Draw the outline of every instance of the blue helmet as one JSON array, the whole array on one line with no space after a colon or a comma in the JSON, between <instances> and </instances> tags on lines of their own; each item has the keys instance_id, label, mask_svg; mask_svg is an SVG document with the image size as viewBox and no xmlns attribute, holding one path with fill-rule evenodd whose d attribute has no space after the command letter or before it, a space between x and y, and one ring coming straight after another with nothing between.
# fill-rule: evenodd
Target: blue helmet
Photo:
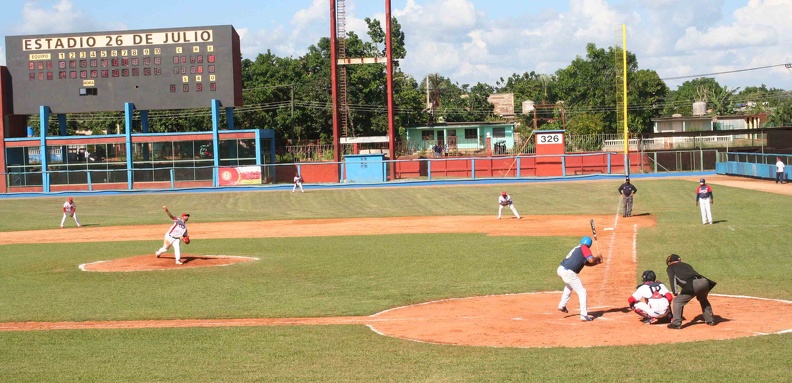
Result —
<instances>
[{"instance_id":1,"label":"blue helmet","mask_svg":"<svg viewBox=\"0 0 792 383\"><path fill-rule=\"evenodd\" d=\"M592 240L589 236L585 236L580 240L580 244L583 245L585 245L589 247L592 245Z\"/></svg>"}]
</instances>

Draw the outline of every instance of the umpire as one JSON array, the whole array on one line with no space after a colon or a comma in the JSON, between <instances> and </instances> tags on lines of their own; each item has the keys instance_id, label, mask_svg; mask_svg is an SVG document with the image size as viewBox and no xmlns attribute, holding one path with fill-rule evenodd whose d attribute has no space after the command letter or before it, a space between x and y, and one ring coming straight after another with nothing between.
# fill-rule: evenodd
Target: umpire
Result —
<instances>
[{"instance_id":1,"label":"umpire","mask_svg":"<svg viewBox=\"0 0 792 383\"><path fill-rule=\"evenodd\" d=\"M698 273L688 264L681 262L681 257L676 254L671 254L666 260L668 277L672 292L675 296L672 303L673 320L667 327L671 329L681 329L682 325L683 311L684 306L695 297L700 303L704 320L707 325L714 326L715 324L712 308L707 296L711 290L717 284Z\"/></svg>"},{"instance_id":2,"label":"umpire","mask_svg":"<svg viewBox=\"0 0 792 383\"><path fill-rule=\"evenodd\" d=\"M630 183L630 178L626 177L624 183L617 189L622 197L623 211L623 217L630 217L632 213L633 201L633 195L638 192L636 187Z\"/></svg>"}]
</instances>

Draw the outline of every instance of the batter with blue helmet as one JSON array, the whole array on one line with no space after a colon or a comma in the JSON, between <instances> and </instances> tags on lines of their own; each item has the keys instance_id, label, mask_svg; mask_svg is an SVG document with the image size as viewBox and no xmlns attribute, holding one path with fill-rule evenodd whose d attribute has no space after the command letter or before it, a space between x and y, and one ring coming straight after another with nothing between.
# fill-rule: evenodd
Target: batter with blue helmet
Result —
<instances>
[{"instance_id":1,"label":"batter with blue helmet","mask_svg":"<svg viewBox=\"0 0 792 383\"><path fill-rule=\"evenodd\" d=\"M566 306L571 297L572 290L578 295L580 307L580 317L581 321L592 321L593 317L589 316L587 310L587 299L586 290L581 281L578 275L582 270L584 266L595 266L602 263L602 258L601 254L594 256L591 251L590 247L592 243L592 239L588 236L584 236L580 241L579 245L575 246L566 256L557 269L557 275L564 281L565 285L558 307L558 310L564 313L568 313Z\"/></svg>"}]
</instances>

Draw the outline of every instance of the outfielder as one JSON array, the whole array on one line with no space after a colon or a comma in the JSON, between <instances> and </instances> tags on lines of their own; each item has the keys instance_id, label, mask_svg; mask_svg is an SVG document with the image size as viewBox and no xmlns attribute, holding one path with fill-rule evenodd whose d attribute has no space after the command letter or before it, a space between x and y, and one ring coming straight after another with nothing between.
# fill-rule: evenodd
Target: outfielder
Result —
<instances>
[{"instance_id":1,"label":"outfielder","mask_svg":"<svg viewBox=\"0 0 792 383\"><path fill-rule=\"evenodd\" d=\"M696 190L696 205L700 207L702 221L704 225L713 223L711 209L711 205L714 204L714 198L713 194L712 189L708 184L707 186L705 179L701 177L700 184Z\"/></svg>"},{"instance_id":2,"label":"outfielder","mask_svg":"<svg viewBox=\"0 0 792 383\"><path fill-rule=\"evenodd\" d=\"M59 228L64 228L65 220L66 222L67 217L73 217L77 227L81 227L81 225L76 214L76 205L74 202L72 197L68 197L68 200L64 203L62 208L63 214L62 220Z\"/></svg>"},{"instance_id":3,"label":"outfielder","mask_svg":"<svg viewBox=\"0 0 792 383\"><path fill-rule=\"evenodd\" d=\"M558 306L558 310L564 313L568 313L566 306L571 297L572 290L578 295L580 307L580 317L581 321L591 321L595 319L587 314L587 296L586 291L578 275L584 266L595 266L602 263L602 255L594 256L591 252L590 248L592 241L591 237L586 236L581 239L580 244L572 249L562 261L557 269L557 275L564 281L565 285L561 299Z\"/></svg>"},{"instance_id":4,"label":"outfielder","mask_svg":"<svg viewBox=\"0 0 792 383\"><path fill-rule=\"evenodd\" d=\"M163 206L163 209L173 222L173 224L165 234L163 246L155 252L156 257L158 258L172 246L174 249L175 259L175 263L179 265L184 264L181 262L180 245L183 239L185 244L189 244L190 240L187 232L186 223L191 215L184 213L179 217L176 217L171 214L166 206Z\"/></svg>"},{"instance_id":5,"label":"outfielder","mask_svg":"<svg viewBox=\"0 0 792 383\"><path fill-rule=\"evenodd\" d=\"M304 193L303 186L303 180L302 176L298 173L296 173L293 180L294 185L293 188L292 192L294 193L296 190L298 186L300 190L300 191Z\"/></svg>"},{"instance_id":6,"label":"outfielder","mask_svg":"<svg viewBox=\"0 0 792 383\"><path fill-rule=\"evenodd\" d=\"M499 202L498 219L501 219L502 215L502 209L507 206L509 207L516 217L517 219L521 219L521 217L517 211L513 204L512 198L504 191L501 194L499 198Z\"/></svg>"},{"instance_id":7,"label":"outfielder","mask_svg":"<svg viewBox=\"0 0 792 383\"><path fill-rule=\"evenodd\" d=\"M642 275L642 284L638 286L636 290L628 299L629 306L632 310L643 318L644 323L650 324L654 324L658 322L662 319L666 319L670 322L672 318L671 307L673 296L666 286L661 282L656 281L656 275L654 271L650 270L645 270Z\"/></svg>"}]
</instances>

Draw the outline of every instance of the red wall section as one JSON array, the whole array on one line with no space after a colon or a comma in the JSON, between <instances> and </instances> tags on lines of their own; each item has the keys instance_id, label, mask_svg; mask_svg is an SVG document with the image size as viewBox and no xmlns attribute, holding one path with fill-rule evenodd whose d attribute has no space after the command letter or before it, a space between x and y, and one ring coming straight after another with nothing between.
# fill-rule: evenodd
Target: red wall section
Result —
<instances>
[{"instance_id":1,"label":"red wall section","mask_svg":"<svg viewBox=\"0 0 792 383\"><path fill-rule=\"evenodd\" d=\"M299 164L299 172L302 176L305 183L338 183L340 170L337 163L312 163L308 164ZM275 166L275 173L273 182L278 183L291 183L298 169L298 164L284 166Z\"/></svg>"}]
</instances>

